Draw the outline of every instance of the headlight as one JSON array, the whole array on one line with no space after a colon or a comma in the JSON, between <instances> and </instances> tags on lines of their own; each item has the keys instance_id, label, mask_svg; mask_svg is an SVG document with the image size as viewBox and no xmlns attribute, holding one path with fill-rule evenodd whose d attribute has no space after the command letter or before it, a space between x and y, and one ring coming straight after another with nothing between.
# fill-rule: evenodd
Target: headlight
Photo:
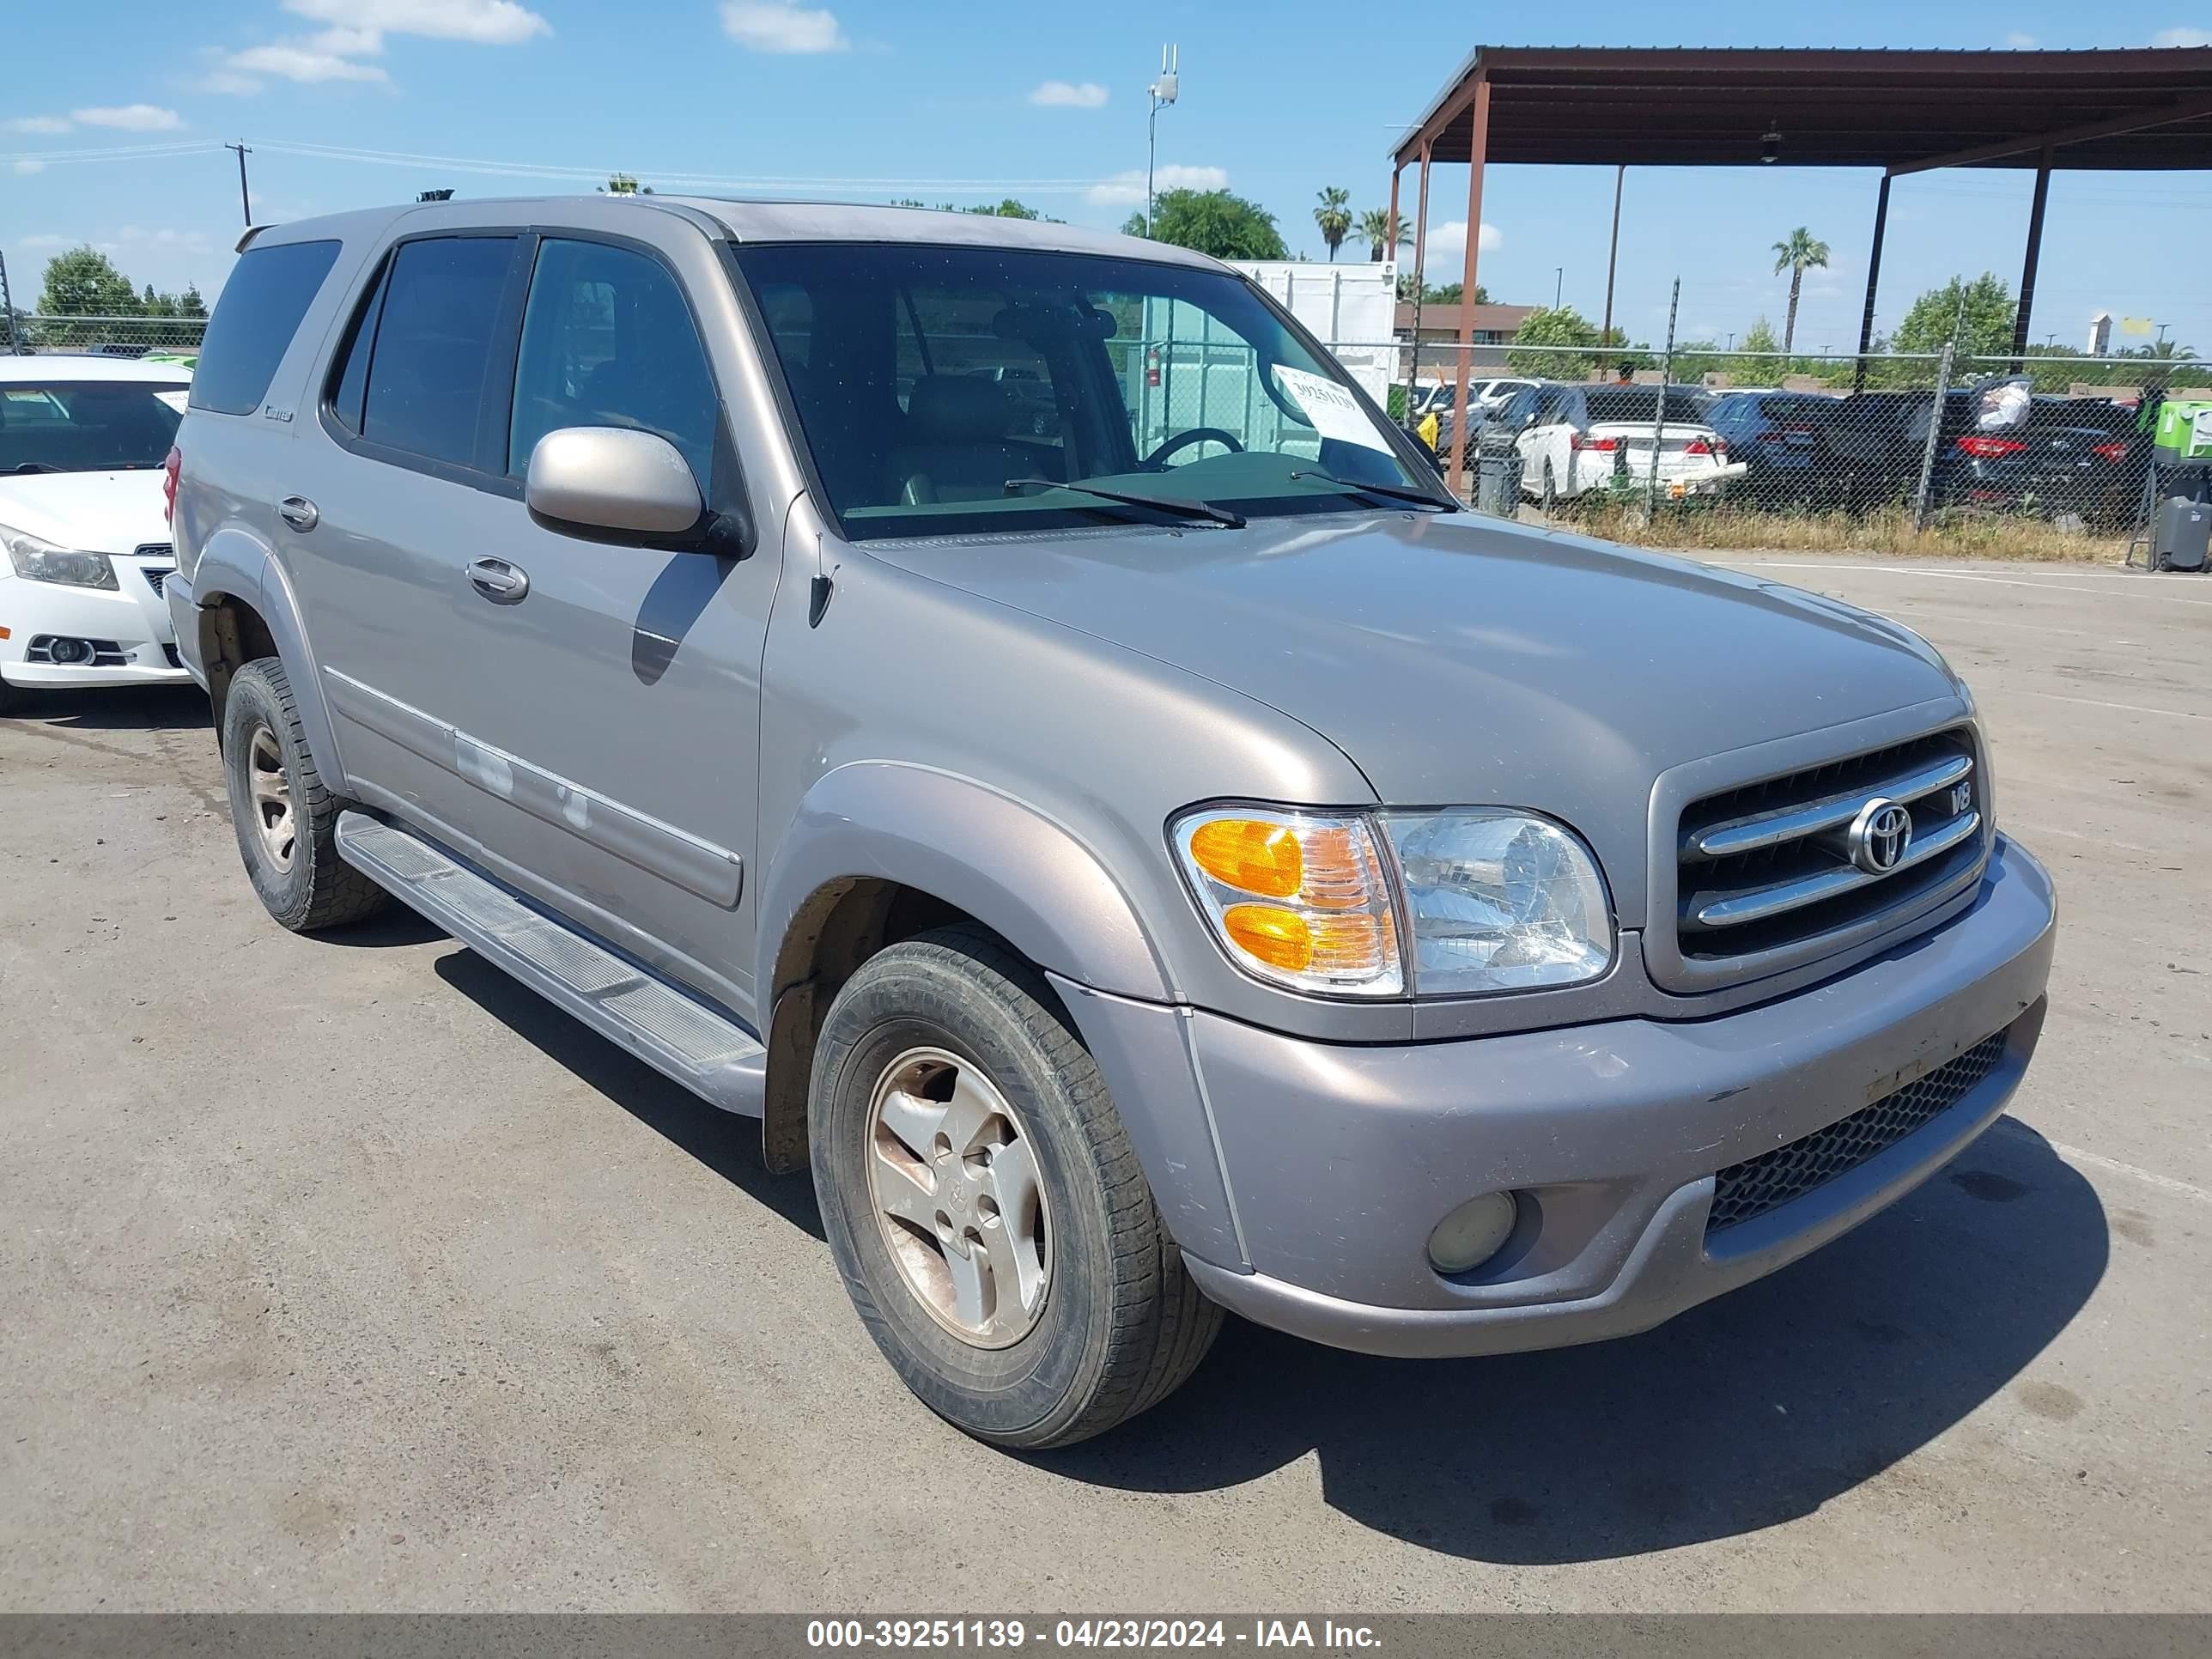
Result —
<instances>
[{"instance_id":1,"label":"headlight","mask_svg":"<svg viewBox=\"0 0 2212 1659\"><path fill-rule=\"evenodd\" d=\"M1364 817L1312 814L1268 808L1241 807L1188 816L1174 825L1173 839L1200 908L1237 962L1259 976L1293 988L1338 994L1393 997L1404 988L1394 909L1372 827Z\"/></svg>"},{"instance_id":2,"label":"headlight","mask_svg":"<svg viewBox=\"0 0 2212 1659\"><path fill-rule=\"evenodd\" d=\"M1609 902L1595 858L1574 834L1546 818L1494 809L1459 809L1429 814L1387 814L1382 819L1401 873L1413 948L1414 989L1420 995L1468 994L1570 985L1601 976L1613 957L1613 933Z\"/></svg>"},{"instance_id":3,"label":"headlight","mask_svg":"<svg viewBox=\"0 0 2212 1659\"><path fill-rule=\"evenodd\" d=\"M106 553L63 550L30 535L0 526L0 543L4 543L15 574L26 580L115 591L118 586L112 562Z\"/></svg>"},{"instance_id":4,"label":"headlight","mask_svg":"<svg viewBox=\"0 0 2212 1659\"><path fill-rule=\"evenodd\" d=\"M1243 805L1193 812L1174 823L1170 835L1200 908L1235 961L1258 976L1298 990L1367 997L1404 995L1409 986L1400 940L1410 942L1411 993L1421 996L1467 995L1571 985L1601 976L1613 959L1613 930L1608 897L1594 856L1571 831L1544 817L1499 809L1467 808L1426 813L1330 814ZM1392 892L1384 849L1395 857L1402 902Z\"/></svg>"}]
</instances>

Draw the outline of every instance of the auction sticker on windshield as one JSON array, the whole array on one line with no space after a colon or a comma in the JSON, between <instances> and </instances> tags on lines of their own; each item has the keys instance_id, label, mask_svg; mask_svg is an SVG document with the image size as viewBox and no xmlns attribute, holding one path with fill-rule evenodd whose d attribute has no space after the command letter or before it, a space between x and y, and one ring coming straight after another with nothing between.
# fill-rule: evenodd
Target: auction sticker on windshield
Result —
<instances>
[{"instance_id":1,"label":"auction sticker on windshield","mask_svg":"<svg viewBox=\"0 0 2212 1659\"><path fill-rule=\"evenodd\" d=\"M1391 447L1348 390L1322 375L1279 364L1273 370L1284 391L1301 410L1322 438L1340 440L1388 453Z\"/></svg>"}]
</instances>

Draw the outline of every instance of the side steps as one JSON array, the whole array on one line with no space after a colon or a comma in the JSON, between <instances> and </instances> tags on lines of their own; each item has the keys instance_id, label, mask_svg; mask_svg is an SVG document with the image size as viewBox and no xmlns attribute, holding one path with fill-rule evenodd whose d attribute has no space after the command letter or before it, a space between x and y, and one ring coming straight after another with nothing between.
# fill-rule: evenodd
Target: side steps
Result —
<instances>
[{"instance_id":1,"label":"side steps","mask_svg":"<svg viewBox=\"0 0 2212 1659\"><path fill-rule=\"evenodd\" d=\"M764 1110L765 1049L757 1038L726 1017L642 972L631 963L532 908L413 835L354 811L342 813L334 833L337 849L347 862L519 981L718 1108L757 1117Z\"/></svg>"}]
</instances>

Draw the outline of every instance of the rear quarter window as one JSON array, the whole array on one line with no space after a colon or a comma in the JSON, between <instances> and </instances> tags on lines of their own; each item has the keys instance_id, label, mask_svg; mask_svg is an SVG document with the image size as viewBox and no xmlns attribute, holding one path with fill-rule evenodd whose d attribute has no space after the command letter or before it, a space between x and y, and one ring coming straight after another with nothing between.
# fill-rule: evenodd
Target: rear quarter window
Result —
<instances>
[{"instance_id":1,"label":"rear quarter window","mask_svg":"<svg viewBox=\"0 0 2212 1659\"><path fill-rule=\"evenodd\" d=\"M250 248L240 258L226 283L207 329L189 398L190 408L236 415L250 414L262 403L276 371L301 322L333 265L341 247L337 240L318 240Z\"/></svg>"}]
</instances>

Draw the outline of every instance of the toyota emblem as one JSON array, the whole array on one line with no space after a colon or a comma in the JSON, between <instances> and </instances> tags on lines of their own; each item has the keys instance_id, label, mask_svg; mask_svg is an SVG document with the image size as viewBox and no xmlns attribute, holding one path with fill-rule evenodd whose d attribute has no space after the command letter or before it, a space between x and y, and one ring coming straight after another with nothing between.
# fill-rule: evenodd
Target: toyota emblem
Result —
<instances>
[{"instance_id":1,"label":"toyota emblem","mask_svg":"<svg viewBox=\"0 0 2212 1659\"><path fill-rule=\"evenodd\" d=\"M1847 837L1848 852L1853 864L1869 875L1882 876L1896 869L1905 857L1912 833L1912 818L1905 807L1884 797L1868 801L1852 823Z\"/></svg>"}]
</instances>

